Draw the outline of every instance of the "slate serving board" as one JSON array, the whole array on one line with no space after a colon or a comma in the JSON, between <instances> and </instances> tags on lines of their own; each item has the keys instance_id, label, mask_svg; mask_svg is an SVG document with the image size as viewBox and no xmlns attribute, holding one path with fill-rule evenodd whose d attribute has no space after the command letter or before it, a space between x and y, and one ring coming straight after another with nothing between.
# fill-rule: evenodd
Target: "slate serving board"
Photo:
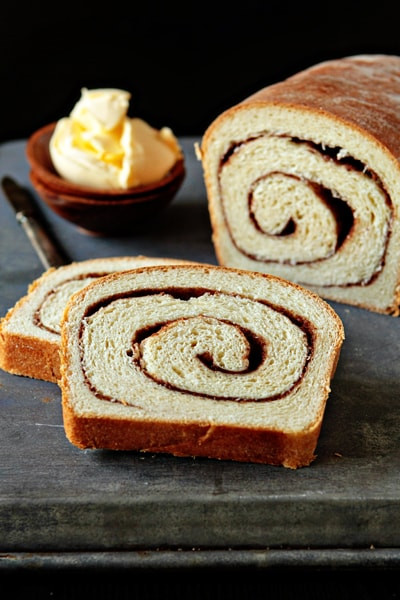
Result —
<instances>
[{"instance_id":1,"label":"slate serving board","mask_svg":"<svg viewBox=\"0 0 400 600\"><path fill-rule=\"evenodd\" d=\"M309 467L294 471L278 467L127 452L81 451L71 445L64 436L58 386L54 384L19 377L0 371L0 568L11 569L20 564L51 565L67 564L98 565L259 565L400 565L400 319L332 303L345 325L346 337L326 411L315 462ZM52 228L72 260L81 260L93 257L142 254L183 258L216 264L201 168L193 150L197 138L182 138L188 174L178 196L152 226L126 238L103 238L87 235L41 206ZM28 284L42 273L42 266L0 191L0 317L26 292ZM25 139L0 145L0 176L8 174L29 188L28 166L25 156Z\"/></svg>"}]
</instances>

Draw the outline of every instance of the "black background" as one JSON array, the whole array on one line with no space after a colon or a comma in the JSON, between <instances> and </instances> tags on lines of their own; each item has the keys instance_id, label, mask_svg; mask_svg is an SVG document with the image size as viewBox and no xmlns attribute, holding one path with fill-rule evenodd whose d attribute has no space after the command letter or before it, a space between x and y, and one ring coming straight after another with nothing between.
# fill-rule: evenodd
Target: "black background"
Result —
<instances>
[{"instance_id":1,"label":"black background","mask_svg":"<svg viewBox=\"0 0 400 600\"><path fill-rule=\"evenodd\" d=\"M322 60L362 53L400 54L399 20L395 11L396 2L380 1L371 5L360 2L297 2L244 0L240 3L212 2L155 3L143 2L69 3L2 3L0 17L0 143L28 137L35 129L68 114L79 97L81 88L116 87L128 90L132 95L130 115L142 117L155 127L170 126L178 136L200 135L220 112L261 88ZM11 575L13 589L33 598L126 598L130 597L221 598L398 598L400 593L398 573L279 573L219 574L217 584L211 585L207 574L162 576L132 574L124 578L118 574L107 582L89 574L82 580L63 574L43 574L39 580Z\"/></svg>"},{"instance_id":2,"label":"black background","mask_svg":"<svg viewBox=\"0 0 400 600\"><path fill-rule=\"evenodd\" d=\"M79 97L81 88L116 87L128 90L132 95L130 115L142 117L155 127L170 126L177 135L200 135L220 112L264 86L277 81L319 61L359 53L377 53L400 54L400 36L395 2L381 1L371 5L360 2L297 2L244 0L240 3L224 2L147 2L143 2L69 3L54 2L45 8L40 2L2 4L0 22L0 67L1 97L0 142L27 137L38 127L67 115Z\"/></svg>"}]
</instances>

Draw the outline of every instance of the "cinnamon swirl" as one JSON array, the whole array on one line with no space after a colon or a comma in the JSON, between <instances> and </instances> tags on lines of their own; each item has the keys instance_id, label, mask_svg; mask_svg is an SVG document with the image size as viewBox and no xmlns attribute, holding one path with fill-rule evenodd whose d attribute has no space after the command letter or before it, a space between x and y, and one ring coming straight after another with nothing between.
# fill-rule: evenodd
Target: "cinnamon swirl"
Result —
<instances>
[{"instance_id":1,"label":"cinnamon swirl","mask_svg":"<svg viewBox=\"0 0 400 600\"><path fill-rule=\"evenodd\" d=\"M265 88L220 115L205 132L200 151L208 197L214 244L218 260L221 265L276 274L311 289L326 298L384 313L399 315L400 295L400 105L400 57L381 55L360 55L318 64L284 81Z\"/></svg>"},{"instance_id":2,"label":"cinnamon swirl","mask_svg":"<svg viewBox=\"0 0 400 600\"><path fill-rule=\"evenodd\" d=\"M326 402L343 339L342 323L334 311L318 296L280 278L237 270L205 265L172 265L149 267L107 276L91 284L73 296L67 306L62 327L61 357L63 410L67 438L78 447L135 450L278 464L294 468L308 464L313 460Z\"/></svg>"}]
</instances>

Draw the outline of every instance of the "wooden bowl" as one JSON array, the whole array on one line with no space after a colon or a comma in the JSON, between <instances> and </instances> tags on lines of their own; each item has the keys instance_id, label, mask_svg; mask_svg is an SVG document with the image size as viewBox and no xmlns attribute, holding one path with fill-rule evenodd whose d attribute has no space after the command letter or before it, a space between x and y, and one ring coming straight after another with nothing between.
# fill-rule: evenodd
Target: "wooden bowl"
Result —
<instances>
[{"instance_id":1,"label":"wooden bowl","mask_svg":"<svg viewBox=\"0 0 400 600\"><path fill-rule=\"evenodd\" d=\"M120 190L100 190L68 182L57 174L50 156L49 145L56 123L51 123L34 132L27 141L26 153L30 169L30 179L40 197L55 213L89 233L100 235L127 235L145 223L150 224L160 210L169 204L179 189L185 177L184 159L180 158L162 180L153 183Z\"/></svg>"}]
</instances>

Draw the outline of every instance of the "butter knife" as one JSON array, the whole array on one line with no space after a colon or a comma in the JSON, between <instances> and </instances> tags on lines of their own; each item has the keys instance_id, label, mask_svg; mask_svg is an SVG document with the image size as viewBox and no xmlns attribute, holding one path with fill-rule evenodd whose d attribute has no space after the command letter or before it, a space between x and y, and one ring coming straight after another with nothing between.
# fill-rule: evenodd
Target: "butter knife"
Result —
<instances>
[{"instance_id":1,"label":"butter knife","mask_svg":"<svg viewBox=\"0 0 400 600\"><path fill-rule=\"evenodd\" d=\"M28 189L24 188L9 176L5 176L2 180L2 186L6 197L15 212L17 220L24 230L45 269L52 267L58 267L67 264L70 260L55 238L51 236L48 226L43 216L37 206L34 198Z\"/></svg>"}]
</instances>

